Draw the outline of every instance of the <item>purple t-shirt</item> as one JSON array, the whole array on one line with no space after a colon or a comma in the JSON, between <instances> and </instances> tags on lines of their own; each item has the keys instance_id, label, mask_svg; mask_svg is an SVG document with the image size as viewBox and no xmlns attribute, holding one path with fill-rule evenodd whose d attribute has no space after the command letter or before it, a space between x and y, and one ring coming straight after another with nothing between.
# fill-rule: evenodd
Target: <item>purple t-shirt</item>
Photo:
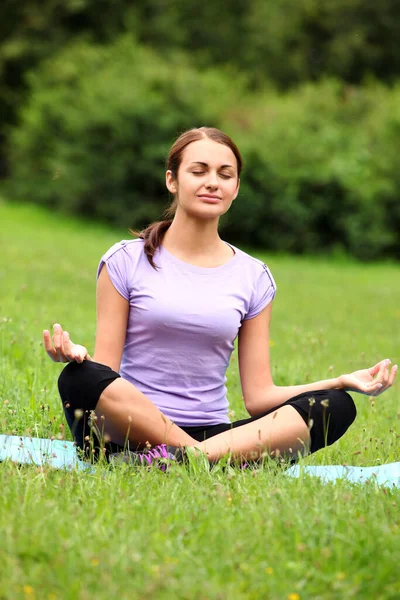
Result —
<instances>
[{"instance_id":1,"label":"purple t-shirt","mask_svg":"<svg viewBox=\"0 0 400 600\"><path fill-rule=\"evenodd\" d=\"M159 270L153 269L144 253L144 242L140 239L118 242L101 258L98 273L105 262L111 280L117 291L128 301L130 306L126 337L119 374L138 388L170 419L180 426L193 426L229 423L226 381L226 372L237 335L242 321L257 316L275 296L276 286L269 270L265 264L233 246L235 254L227 263L212 269L189 264L175 257L162 246L155 252L154 261Z\"/></svg>"}]
</instances>

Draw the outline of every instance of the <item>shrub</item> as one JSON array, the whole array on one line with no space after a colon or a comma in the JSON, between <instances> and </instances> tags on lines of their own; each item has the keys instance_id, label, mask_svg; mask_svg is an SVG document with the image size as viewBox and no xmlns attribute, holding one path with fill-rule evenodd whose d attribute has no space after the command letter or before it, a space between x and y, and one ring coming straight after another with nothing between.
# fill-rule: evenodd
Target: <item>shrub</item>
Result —
<instances>
[{"instance_id":1,"label":"shrub","mask_svg":"<svg viewBox=\"0 0 400 600\"><path fill-rule=\"evenodd\" d=\"M230 84L228 77L219 72L197 73L178 55L168 61L124 37L111 46L92 46L82 43L76 44L42 66L40 70L30 76L31 98L21 113L21 125L13 131L11 145L12 169L12 192L17 196L69 212L98 217L118 224L139 226L157 218L168 200L165 184L164 162L171 142L182 130L206 124L217 125L224 106L240 89Z\"/></svg>"},{"instance_id":2,"label":"shrub","mask_svg":"<svg viewBox=\"0 0 400 600\"><path fill-rule=\"evenodd\" d=\"M283 96L272 90L249 94L241 80L222 70L197 71L180 54L166 60L124 36L113 45L99 47L80 42L63 51L30 76L31 98L21 112L19 126L14 128L11 139L12 173L9 194L68 212L91 216L121 225L139 227L159 218L168 199L164 181L164 163L170 144L181 131L191 127L205 125L220 126L237 141L245 160L241 193L222 222L220 233L234 243L292 252L328 252L343 250L363 259L399 255L400 222L399 191L400 85L390 89L371 83L363 88L354 88L332 81L304 85Z\"/></svg>"},{"instance_id":3,"label":"shrub","mask_svg":"<svg viewBox=\"0 0 400 600\"><path fill-rule=\"evenodd\" d=\"M342 249L362 259L399 255L400 223L398 203L400 120L400 85L391 90L375 84L365 88L351 88L334 81L326 81L316 85L306 84L290 94L280 95L269 92L254 100L245 132L232 123L231 128L247 159L241 194L242 202L235 202L226 225L228 232L241 241L268 248L298 252L328 251Z\"/></svg>"}]
</instances>

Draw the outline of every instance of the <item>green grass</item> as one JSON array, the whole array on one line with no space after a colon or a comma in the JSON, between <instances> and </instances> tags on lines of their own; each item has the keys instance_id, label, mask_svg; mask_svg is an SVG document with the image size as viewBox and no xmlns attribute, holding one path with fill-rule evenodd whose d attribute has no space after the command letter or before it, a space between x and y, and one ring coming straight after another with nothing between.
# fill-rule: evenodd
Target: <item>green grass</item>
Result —
<instances>
[{"instance_id":1,"label":"green grass","mask_svg":"<svg viewBox=\"0 0 400 600\"><path fill-rule=\"evenodd\" d=\"M177 466L166 474L156 471L97 468L93 474L71 473L4 463L0 466L0 600L174 599L340 599L345 598L400 599L399 567L400 561L400 491L380 488L371 483L360 487L342 482L326 485L313 478L291 479L270 466L253 472L209 472L204 466L195 464L189 469ZM55 382L62 367L49 361L41 344L41 332L57 321L68 328L73 339L93 348L95 325L95 271L101 254L114 242L129 237L129 233L50 214L35 207L2 203L0 209L0 432L23 435L67 437ZM375 363L386 356L399 362L400 266L395 264L360 264L350 261L331 262L320 259L260 255L270 266L278 285L272 324L272 366L276 384L286 385L321 379ZM359 417L346 435L335 445L306 459L305 463L371 465L400 460L400 388L398 384L376 400L355 394ZM236 359L234 355L228 375L229 395L235 418L244 417Z\"/></svg>"}]
</instances>

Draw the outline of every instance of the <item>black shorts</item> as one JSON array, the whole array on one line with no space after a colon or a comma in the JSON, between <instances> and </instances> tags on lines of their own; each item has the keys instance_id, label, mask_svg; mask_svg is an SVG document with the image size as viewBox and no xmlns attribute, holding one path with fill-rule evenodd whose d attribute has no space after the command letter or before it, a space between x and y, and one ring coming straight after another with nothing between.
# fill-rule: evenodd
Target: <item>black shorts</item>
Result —
<instances>
[{"instance_id":1,"label":"black shorts","mask_svg":"<svg viewBox=\"0 0 400 600\"><path fill-rule=\"evenodd\" d=\"M179 426L197 441L203 441L222 432L235 428L257 420L275 411L282 406L290 405L299 413L307 425L311 425L310 432L311 442L310 451L314 452L337 441L346 431L353 422L356 416L356 408L350 395L345 391L334 389L330 390L321 390L299 394L283 403L256 416L232 422L213 425L191 426ZM85 439L91 435L89 420L90 412L95 410L99 397L106 387L120 375L107 366L91 361L85 361L80 364L73 362L68 364L61 373L58 384L65 414L70 429L78 447L87 450ZM120 446L111 443L106 446L107 453L122 450Z\"/></svg>"}]
</instances>

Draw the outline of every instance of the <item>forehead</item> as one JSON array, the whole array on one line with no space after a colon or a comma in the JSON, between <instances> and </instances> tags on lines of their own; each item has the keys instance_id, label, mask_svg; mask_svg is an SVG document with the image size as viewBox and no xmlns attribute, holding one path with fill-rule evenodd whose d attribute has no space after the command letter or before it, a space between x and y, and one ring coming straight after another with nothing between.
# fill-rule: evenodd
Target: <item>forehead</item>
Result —
<instances>
[{"instance_id":1,"label":"forehead","mask_svg":"<svg viewBox=\"0 0 400 600\"><path fill-rule=\"evenodd\" d=\"M235 155L229 147L225 145L206 138L198 141L193 142L186 147L182 156L182 163L186 166L193 162L199 162L206 163L211 166L230 165L237 169L237 163Z\"/></svg>"}]
</instances>

